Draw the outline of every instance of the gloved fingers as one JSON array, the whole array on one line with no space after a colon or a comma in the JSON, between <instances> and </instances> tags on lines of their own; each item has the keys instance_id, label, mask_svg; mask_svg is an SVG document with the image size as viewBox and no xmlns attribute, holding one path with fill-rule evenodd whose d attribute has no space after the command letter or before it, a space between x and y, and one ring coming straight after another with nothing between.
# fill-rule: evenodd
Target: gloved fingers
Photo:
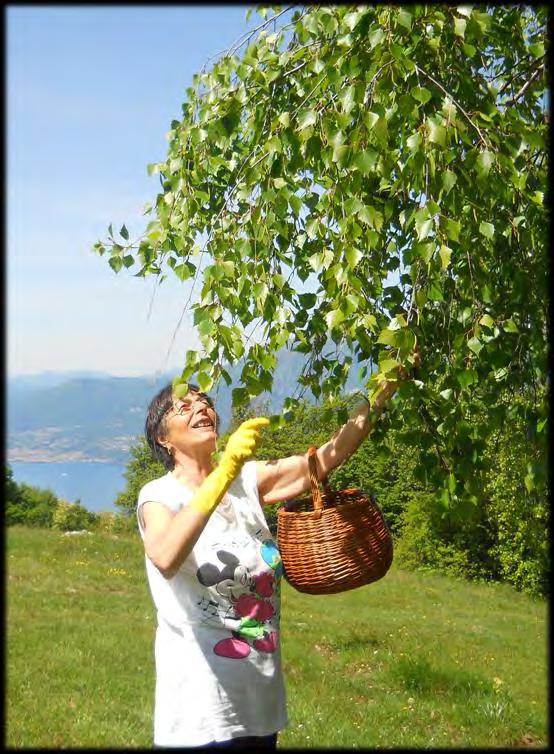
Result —
<instances>
[{"instance_id":1,"label":"gloved fingers","mask_svg":"<svg viewBox=\"0 0 554 754\"><path fill-rule=\"evenodd\" d=\"M269 426L269 419L264 417L255 417L246 420L240 425L237 431L240 431L244 429L253 429L258 430L265 426Z\"/></svg>"},{"instance_id":2,"label":"gloved fingers","mask_svg":"<svg viewBox=\"0 0 554 754\"><path fill-rule=\"evenodd\" d=\"M260 440L260 428L269 424L269 420L263 417L256 417L243 422L240 426L230 437L225 450L226 455L237 460L248 458L253 454Z\"/></svg>"},{"instance_id":3,"label":"gloved fingers","mask_svg":"<svg viewBox=\"0 0 554 754\"><path fill-rule=\"evenodd\" d=\"M255 450L258 442L254 439L246 438L237 438L237 441L230 444L228 451L230 455L236 458L252 454Z\"/></svg>"}]
</instances>

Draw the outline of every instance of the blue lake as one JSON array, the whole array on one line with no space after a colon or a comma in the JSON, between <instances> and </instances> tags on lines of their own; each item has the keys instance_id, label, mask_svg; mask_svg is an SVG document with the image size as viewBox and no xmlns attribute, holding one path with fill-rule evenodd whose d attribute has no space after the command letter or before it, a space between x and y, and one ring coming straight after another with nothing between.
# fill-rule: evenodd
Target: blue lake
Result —
<instances>
[{"instance_id":1,"label":"blue lake","mask_svg":"<svg viewBox=\"0 0 554 754\"><path fill-rule=\"evenodd\" d=\"M74 503L78 498L84 507L93 512L108 511L121 512L114 504L117 495L126 488L126 481L124 477L125 466L114 464L82 461L66 462L10 462L14 480L19 483L23 482L53 491L56 496Z\"/></svg>"}]
</instances>

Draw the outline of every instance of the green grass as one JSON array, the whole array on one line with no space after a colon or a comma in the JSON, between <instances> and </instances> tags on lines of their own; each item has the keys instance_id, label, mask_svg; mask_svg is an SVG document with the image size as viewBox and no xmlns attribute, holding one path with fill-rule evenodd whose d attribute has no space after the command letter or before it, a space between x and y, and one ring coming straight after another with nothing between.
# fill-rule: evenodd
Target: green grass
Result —
<instances>
[{"instance_id":1,"label":"green grass","mask_svg":"<svg viewBox=\"0 0 554 754\"><path fill-rule=\"evenodd\" d=\"M283 584L282 645L291 725L280 734L279 745L285 748L372 748L547 747L547 605L503 585L473 584L435 575L404 572L393 567L383 581L345 594L317 597L301 594ZM72 538L53 531L12 527L7 533L7 747L97 748L151 747L154 686L153 644L156 619L146 581L143 551L138 535L97 533Z\"/></svg>"}]
</instances>

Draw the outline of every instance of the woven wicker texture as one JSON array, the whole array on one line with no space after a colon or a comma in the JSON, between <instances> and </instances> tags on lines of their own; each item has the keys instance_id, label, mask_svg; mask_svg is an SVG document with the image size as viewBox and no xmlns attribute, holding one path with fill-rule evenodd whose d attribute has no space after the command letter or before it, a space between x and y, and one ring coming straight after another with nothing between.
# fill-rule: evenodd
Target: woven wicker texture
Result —
<instances>
[{"instance_id":1,"label":"woven wicker texture","mask_svg":"<svg viewBox=\"0 0 554 754\"><path fill-rule=\"evenodd\" d=\"M359 489L350 489L339 491L331 491L326 479L321 480L326 492L320 493L317 477L315 448L310 448L308 456L313 497L292 501L278 511L278 544L282 559L286 578L297 591L313 594L328 594L346 591L377 581L386 574L392 562L393 552L392 538L381 511L376 502Z\"/></svg>"}]
</instances>

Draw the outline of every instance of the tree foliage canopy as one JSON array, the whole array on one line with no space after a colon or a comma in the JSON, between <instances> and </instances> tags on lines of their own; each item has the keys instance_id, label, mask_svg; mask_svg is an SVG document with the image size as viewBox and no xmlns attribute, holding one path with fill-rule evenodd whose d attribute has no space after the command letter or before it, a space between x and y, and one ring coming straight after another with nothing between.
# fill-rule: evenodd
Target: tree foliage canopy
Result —
<instances>
[{"instance_id":1,"label":"tree foliage canopy","mask_svg":"<svg viewBox=\"0 0 554 754\"><path fill-rule=\"evenodd\" d=\"M313 6L257 9L264 22L194 78L182 108L182 119L171 122L167 159L148 168L159 175L161 190L146 211L152 217L140 239L130 240L127 228L94 245L115 271L138 264L138 276L175 274L192 288L184 309L192 310L202 349L187 352L181 379L185 382L193 376L204 391L228 375L227 366L244 359L240 385L233 391L236 404L271 389L277 351L286 346L307 355L299 386L320 400L339 396L352 363L359 363L368 392L399 363L408 365L416 342L424 360L416 380L404 385L380 431L402 424L422 437L421 469L443 485L446 502L462 494L477 500L478 469L486 435L522 404L501 400L502 393L531 392L533 410L524 409L539 441L545 442L548 314L545 188L547 165L546 6ZM477 431L470 416L484 403L491 421ZM528 470L528 486L537 484L539 464ZM301 395L290 397L285 408L293 408Z\"/></svg>"}]
</instances>

